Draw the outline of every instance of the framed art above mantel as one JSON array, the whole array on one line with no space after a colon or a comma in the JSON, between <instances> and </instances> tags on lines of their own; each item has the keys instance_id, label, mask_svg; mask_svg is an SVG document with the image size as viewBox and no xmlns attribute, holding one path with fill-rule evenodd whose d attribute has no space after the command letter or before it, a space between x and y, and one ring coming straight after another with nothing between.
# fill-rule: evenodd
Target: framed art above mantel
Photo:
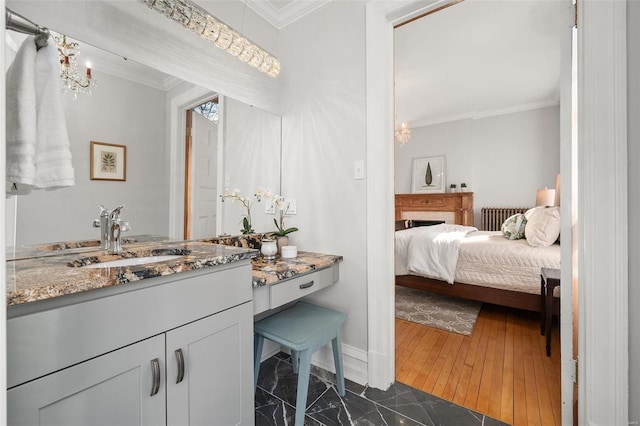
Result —
<instances>
[{"instance_id":1,"label":"framed art above mantel","mask_svg":"<svg viewBox=\"0 0 640 426\"><path fill-rule=\"evenodd\" d=\"M441 193L445 192L445 160L444 156L436 156L432 157L415 158L413 161L411 192L416 194L423 193Z\"/></svg>"}]
</instances>

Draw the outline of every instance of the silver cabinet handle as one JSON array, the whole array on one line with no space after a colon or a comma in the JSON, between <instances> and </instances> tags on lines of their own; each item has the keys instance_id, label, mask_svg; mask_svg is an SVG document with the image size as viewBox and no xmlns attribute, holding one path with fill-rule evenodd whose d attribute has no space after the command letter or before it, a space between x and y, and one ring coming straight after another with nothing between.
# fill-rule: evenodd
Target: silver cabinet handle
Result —
<instances>
[{"instance_id":1,"label":"silver cabinet handle","mask_svg":"<svg viewBox=\"0 0 640 426\"><path fill-rule=\"evenodd\" d=\"M153 382L150 396L153 396L157 394L159 390L161 377L160 376L160 365L159 360L160 359L156 358L152 360L151 361L151 365L153 380Z\"/></svg>"},{"instance_id":2,"label":"silver cabinet handle","mask_svg":"<svg viewBox=\"0 0 640 426\"><path fill-rule=\"evenodd\" d=\"M314 285L314 281L313 280L307 283L303 284L302 284L298 287L301 289L305 289L310 287Z\"/></svg>"},{"instance_id":3,"label":"silver cabinet handle","mask_svg":"<svg viewBox=\"0 0 640 426\"><path fill-rule=\"evenodd\" d=\"M185 369L184 358L183 353L181 348L180 348L176 350L175 349L175 354L178 366L178 372L176 382L176 384L183 382Z\"/></svg>"}]
</instances>

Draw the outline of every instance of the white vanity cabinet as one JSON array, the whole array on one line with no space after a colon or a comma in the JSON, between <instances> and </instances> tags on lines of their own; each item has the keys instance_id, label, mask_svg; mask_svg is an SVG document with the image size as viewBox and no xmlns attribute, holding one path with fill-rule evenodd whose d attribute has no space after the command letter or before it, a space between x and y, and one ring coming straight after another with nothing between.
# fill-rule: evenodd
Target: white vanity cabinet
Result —
<instances>
[{"instance_id":1,"label":"white vanity cabinet","mask_svg":"<svg viewBox=\"0 0 640 426\"><path fill-rule=\"evenodd\" d=\"M152 396L153 375L151 363L157 363L159 371L164 371L165 362L164 353L164 336L158 336L137 343L11 389L7 393L8 415L8 424L29 426L42 425L60 426L77 425L159 425L166 424L165 412L165 386L159 386L157 393Z\"/></svg>"},{"instance_id":2,"label":"white vanity cabinet","mask_svg":"<svg viewBox=\"0 0 640 426\"><path fill-rule=\"evenodd\" d=\"M254 424L253 395L253 316L250 263L243 261L205 270L155 278L139 289L31 312L10 311L7 325L8 425L194 425L199 424L250 425Z\"/></svg>"}]
</instances>

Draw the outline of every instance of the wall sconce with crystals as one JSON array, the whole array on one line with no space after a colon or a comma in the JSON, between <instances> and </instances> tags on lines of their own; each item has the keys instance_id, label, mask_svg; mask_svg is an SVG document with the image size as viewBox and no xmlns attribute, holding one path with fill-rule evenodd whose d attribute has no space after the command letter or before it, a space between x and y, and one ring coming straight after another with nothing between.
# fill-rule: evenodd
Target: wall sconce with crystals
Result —
<instances>
[{"instance_id":1,"label":"wall sconce with crystals","mask_svg":"<svg viewBox=\"0 0 640 426\"><path fill-rule=\"evenodd\" d=\"M396 142L398 142L401 146L405 144L409 141L410 137L410 130L406 122L402 122L399 127L397 123L396 122L394 134Z\"/></svg>"},{"instance_id":2,"label":"wall sconce with crystals","mask_svg":"<svg viewBox=\"0 0 640 426\"><path fill-rule=\"evenodd\" d=\"M214 45L272 77L276 77L280 71L280 64L277 59L224 23L211 15L205 10L188 0L138 0L151 8L183 26Z\"/></svg>"},{"instance_id":3,"label":"wall sconce with crystals","mask_svg":"<svg viewBox=\"0 0 640 426\"><path fill-rule=\"evenodd\" d=\"M73 93L74 99L76 98L78 93L84 93L90 95L92 89L96 87L96 81L91 74L91 67L88 61L85 72L83 75L78 71L77 64L77 58L79 54L78 42L68 42L65 35L54 35L53 38L57 46L61 67L62 89L63 93Z\"/></svg>"}]
</instances>

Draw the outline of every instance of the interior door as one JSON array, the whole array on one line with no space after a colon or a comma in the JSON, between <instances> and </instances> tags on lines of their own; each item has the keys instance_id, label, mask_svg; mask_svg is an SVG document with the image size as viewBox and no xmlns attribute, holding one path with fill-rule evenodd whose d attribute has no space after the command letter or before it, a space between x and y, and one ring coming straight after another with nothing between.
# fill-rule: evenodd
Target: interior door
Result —
<instances>
[{"instance_id":1,"label":"interior door","mask_svg":"<svg viewBox=\"0 0 640 426\"><path fill-rule=\"evenodd\" d=\"M192 116L192 126L191 130L192 146L191 156L192 172L190 237L192 239L211 237L216 235L216 224L217 180L217 171L218 129L216 124L199 114L195 113Z\"/></svg>"}]
</instances>

